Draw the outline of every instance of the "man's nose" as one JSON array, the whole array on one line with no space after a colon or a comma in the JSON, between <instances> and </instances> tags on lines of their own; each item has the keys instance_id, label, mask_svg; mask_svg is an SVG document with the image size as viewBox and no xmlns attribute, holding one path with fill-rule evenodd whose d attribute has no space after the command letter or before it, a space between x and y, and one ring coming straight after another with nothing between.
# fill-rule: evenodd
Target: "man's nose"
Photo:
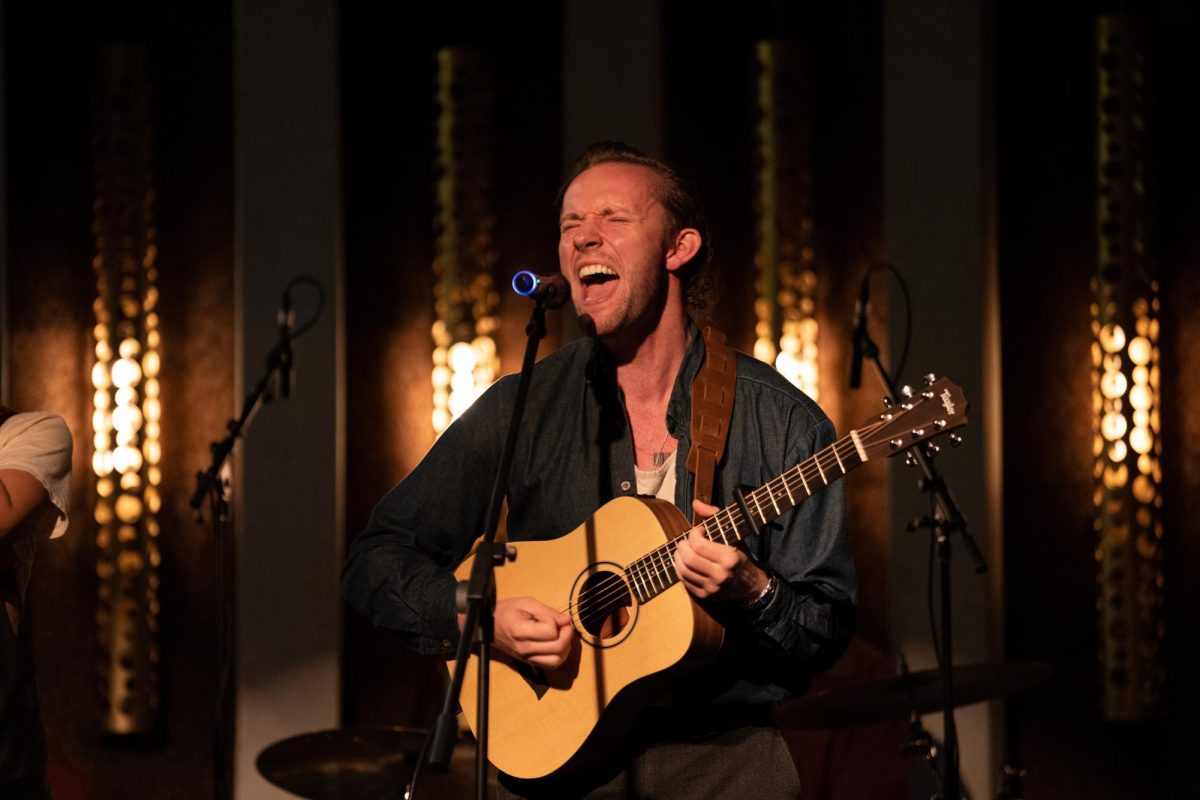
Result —
<instances>
[{"instance_id":1,"label":"man's nose","mask_svg":"<svg viewBox=\"0 0 1200 800\"><path fill-rule=\"evenodd\" d=\"M594 225L585 222L577 227L574 233L573 242L577 250L586 250L596 248L600 243L600 239Z\"/></svg>"}]
</instances>

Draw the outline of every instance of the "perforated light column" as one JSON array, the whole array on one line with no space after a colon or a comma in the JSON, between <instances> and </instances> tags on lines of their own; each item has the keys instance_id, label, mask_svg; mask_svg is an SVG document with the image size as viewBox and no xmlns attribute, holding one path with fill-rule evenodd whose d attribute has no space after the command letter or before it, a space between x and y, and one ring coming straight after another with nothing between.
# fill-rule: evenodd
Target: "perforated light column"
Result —
<instances>
[{"instance_id":1,"label":"perforated light column","mask_svg":"<svg viewBox=\"0 0 1200 800\"><path fill-rule=\"evenodd\" d=\"M436 192L435 317L432 328L433 352L433 430L438 435L496 378L500 367L493 337L500 325L497 313L499 298L491 274L496 259L493 242L494 217L491 207L491 177L490 140L492 99L485 59L474 51L452 48L438 52L437 99L439 109L436 136L438 176L435 187Z\"/></svg>"},{"instance_id":2,"label":"perforated light column","mask_svg":"<svg viewBox=\"0 0 1200 800\"><path fill-rule=\"evenodd\" d=\"M759 42L756 48L758 73L757 176L757 280L755 357L772 364L791 382L815 400L819 398L818 343L819 326L815 316L817 278L815 270L814 225L812 214L812 174L810 166L810 128L806 118L806 80L795 46L785 42Z\"/></svg>"},{"instance_id":3,"label":"perforated light column","mask_svg":"<svg viewBox=\"0 0 1200 800\"><path fill-rule=\"evenodd\" d=\"M1160 712L1164 673L1161 646L1164 631L1163 598L1159 329L1160 304L1150 237L1152 219L1146 156L1145 79L1144 53L1140 25L1126 17L1101 17L1097 26L1097 272L1093 281L1092 330L1095 505L1101 646L1102 706L1107 718L1125 720L1152 717Z\"/></svg>"},{"instance_id":4,"label":"perforated light column","mask_svg":"<svg viewBox=\"0 0 1200 800\"><path fill-rule=\"evenodd\" d=\"M156 726L159 705L157 632L160 553L158 549L161 471L161 405L156 233L153 220L154 192L151 179L151 132L146 57L141 49L125 45L108 47L98 60L94 110L93 170L95 186L93 231L95 238L95 362L91 373L94 395L92 467L95 477L96 569L99 580L97 620L101 659L97 666L101 680L101 718L104 731L113 734L150 734Z\"/></svg>"}]
</instances>

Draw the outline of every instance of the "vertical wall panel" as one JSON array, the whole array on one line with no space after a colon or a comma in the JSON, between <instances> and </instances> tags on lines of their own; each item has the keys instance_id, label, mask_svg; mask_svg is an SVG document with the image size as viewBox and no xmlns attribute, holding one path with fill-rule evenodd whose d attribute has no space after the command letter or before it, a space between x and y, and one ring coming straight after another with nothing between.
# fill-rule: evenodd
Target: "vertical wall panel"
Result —
<instances>
[{"instance_id":1,"label":"vertical wall panel","mask_svg":"<svg viewBox=\"0 0 1200 800\"><path fill-rule=\"evenodd\" d=\"M235 471L237 729L234 785L238 797L284 796L259 777L254 764L259 751L273 742L312 730L337 727L340 719L340 561L343 550L344 451L341 200L336 6L331 0L306 0L300 3L235 2L236 156L237 396L247 393L263 375L266 355L278 338L277 314L285 286L298 275L310 276L324 288L325 308L319 309L315 292L301 285L291 294L298 327L321 311L312 328L293 342L294 381L289 395L260 410L238 450Z\"/></svg>"}]
</instances>

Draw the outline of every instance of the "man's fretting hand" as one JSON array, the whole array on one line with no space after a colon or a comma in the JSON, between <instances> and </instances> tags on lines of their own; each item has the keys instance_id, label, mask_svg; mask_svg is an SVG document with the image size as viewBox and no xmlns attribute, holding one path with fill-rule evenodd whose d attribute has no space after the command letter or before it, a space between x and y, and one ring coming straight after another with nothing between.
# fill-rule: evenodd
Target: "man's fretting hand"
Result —
<instances>
[{"instance_id":1,"label":"man's fretting hand","mask_svg":"<svg viewBox=\"0 0 1200 800\"><path fill-rule=\"evenodd\" d=\"M745 605L760 595L767 585L769 579L767 573L751 560L743 549L708 540L703 534L703 528L698 526L677 546L674 562L677 573L688 591L697 598L710 598ZM709 518L718 511L717 507L694 501L693 506L700 518Z\"/></svg>"}]
</instances>

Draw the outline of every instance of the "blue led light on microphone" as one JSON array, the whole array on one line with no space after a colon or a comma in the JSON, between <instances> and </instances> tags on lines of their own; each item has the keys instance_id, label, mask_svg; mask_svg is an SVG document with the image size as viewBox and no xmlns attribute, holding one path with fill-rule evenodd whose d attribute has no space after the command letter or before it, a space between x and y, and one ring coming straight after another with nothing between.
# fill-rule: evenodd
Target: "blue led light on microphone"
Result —
<instances>
[{"instance_id":1,"label":"blue led light on microphone","mask_svg":"<svg viewBox=\"0 0 1200 800\"><path fill-rule=\"evenodd\" d=\"M512 279L512 287L517 294L523 296L530 296L534 294L541 282L538 276L530 271L526 270L521 270L514 275Z\"/></svg>"},{"instance_id":2,"label":"blue led light on microphone","mask_svg":"<svg viewBox=\"0 0 1200 800\"><path fill-rule=\"evenodd\" d=\"M541 304L547 309L557 309L569 301L571 292L569 284L561 274L552 274L544 276L540 276L528 270L521 270L514 275L512 281L513 290L519 295L527 297Z\"/></svg>"}]
</instances>

